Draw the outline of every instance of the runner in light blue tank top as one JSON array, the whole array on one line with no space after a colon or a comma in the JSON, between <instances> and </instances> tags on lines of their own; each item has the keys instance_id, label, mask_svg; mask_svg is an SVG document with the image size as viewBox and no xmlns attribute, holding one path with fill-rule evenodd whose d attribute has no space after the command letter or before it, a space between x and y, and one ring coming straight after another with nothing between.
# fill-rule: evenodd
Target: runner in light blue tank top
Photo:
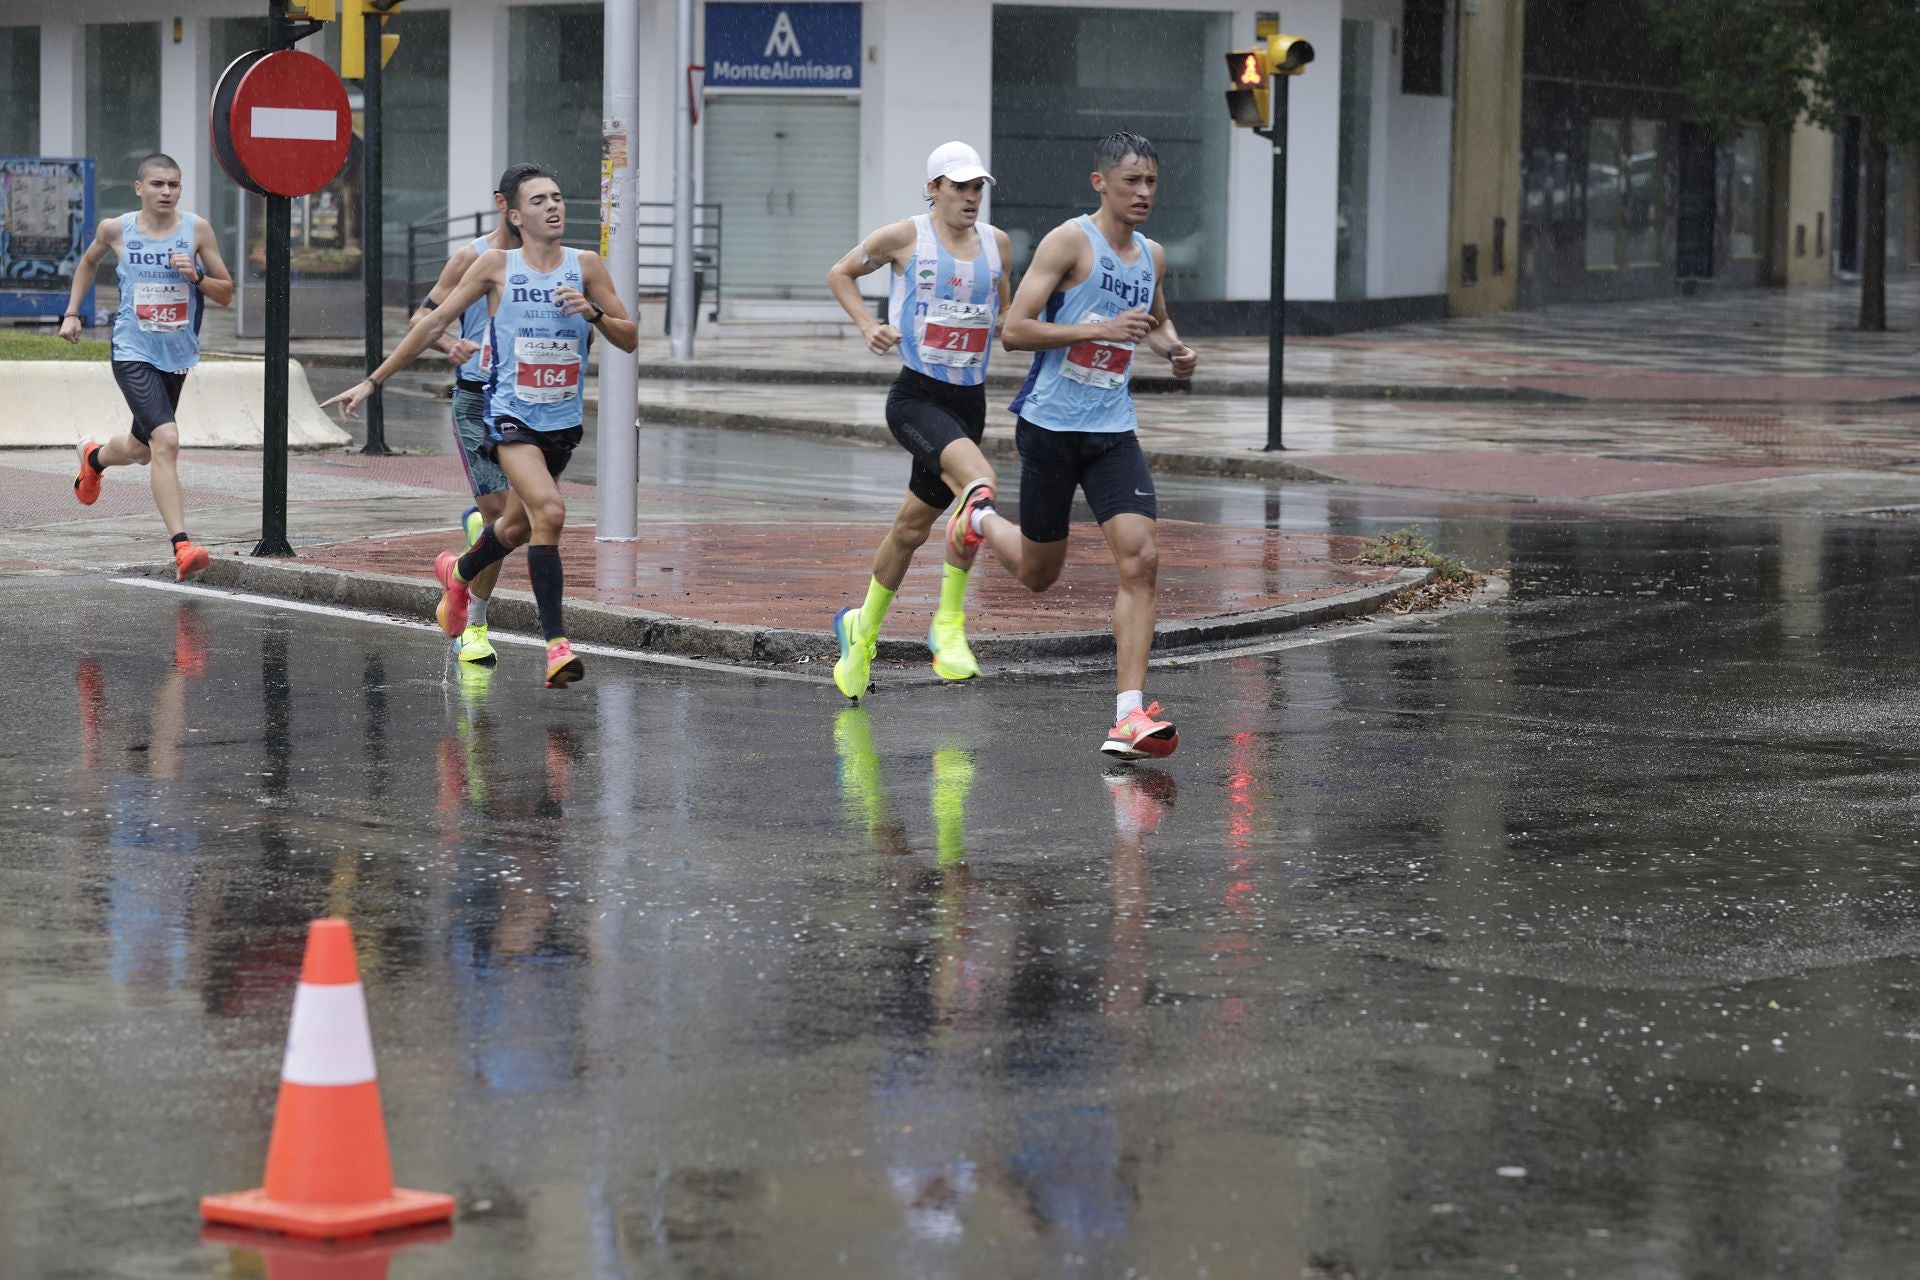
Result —
<instances>
[{"instance_id":1,"label":"runner in light blue tank top","mask_svg":"<svg viewBox=\"0 0 1920 1280\"><path fill-rule=\"evenodd\" d=\"M488 299L481 297L461 314L458 340L445 333L435 344L458 361L450 421L473 503L459 514L458 526L469 545L478 538L481 529L507 511L509 481L497 463L482 453L489 440L486 417L490 360ZM515 164L503 171L493 197L501 218L492 233L472 240L452 254L410 323L421 324L445 302L479 258L491 250L513 248L520 240L505 216L505 199L499 192L514 186L519 175L538 171L538 166ZM500 568L497 564L481 574L472 584L467 625L453 646L461 662L489 664L498 659L490 640L487 611Z\"/></svg>"},{"instance_id":2,"label":"runner in light blue tank top","mask_svg":"<svg viewBox=\"0 0 1920 1280\"><path fill-rule=\"evenodd\" d=\"M582 425L584 415L582 378L593 329L582 316L567 314L555 300L555 291L564 287L579 291L583 283L579 249L565 248L560 266L546 274L532 269L520 248L505 251L506 284L491 320L489 341L493 354L487 415L492 441L500 443L502 421L511 421L537 432L555 432Z\"/></svg>"},{"instance_id":3,"label":"runner in light blue tank top","mask_svg":"<svg viewBox=\"0 0 1920 1280\"><path fill-rule=\"evenodd\" d=\"M1025 384L1012 402L1022 466L1018 526L993 511L981 516L982 529L997 558L1030 590L1044 591L1058 579L1066 558L1075 490L1083 491L1116 564L1120 584L1113 611L1117 679L1114 722L1099 750L1122 760L1171 755L1178 743L1177 730L1143 694L1157 601L1156 497L1153 479L1136 435L1130 381L1139 343L1169 360L1175 378L1191 378L1199 358L1178 337L1158 284L1165 271L1165 251L1138 230L1151 214L1160 181L1157 154L1150 141L1134 133L1115 133L1096 144L1091 184L1101 199L1098 210L1060 225L1041 241L1007 316L1004 345L1036 353Z\"/></svg>"},{"instance_id":4,"label":"runner in light blue tank top","mask_svg":"<svg viewBox=\"0 0 1920 1280\"><path fill-rule=\"evenodd\" d=\"M414 325L395 351L362 381L329 401L350 419L388 377L411 362L478 300L491 302L490 343L493 352L485 450L504 469L516 499L499 518L484 525L463 554L445 550L434 561L434 575L443 588L435 618L447 636L461 637L470 617L471 583L521 545L527 548L527 570L546 647L544 680L548 688L564 688L582 677L585 666L564 634L564 579L559 544L565 528L566 503L558 482L584 433L583 383L591 337L596 330L622 352L635 351L639 336L598 253L565 247L566 210L557 179L547 171L524 165L501 184L506 216L522 247L487 250L431 316Z\"/></svg>"},{"instance_id":5,"label":"runner in light blue tank top","mask_svg":"<svg viewBox=\"0 0 1920 1280\"><path fill-rule=\"evenodd\" d=\"M888 428L913 459L904 500L875 556L865 601L836 612L832 627L842 653L832 672L842 695L857 703L872 687L871 670L879 632L917 549L926 543L942 513L961 499L947 525L946 563L928 642L936 675L959 682L980 674L964 632L965 587L982 540L972 522L975 510L991 502L996 476L980 447L986 427L985 381L997 322L1011 296L1006 267L1012 249L1006 233L979 219L990 177L973 147L957 141L941 145L929 156L923 193L930 211L880 227L847 253L828 273L828 284L876 357L897 351L902 366L885 402ZM860 293L859 279L882 269L889 272L888 323L877 319Z\"/></svg>"},{"instance_id":6,"label":"runner in light blue tank top","mask_svg":"<svg viewBox=\"0 0 1920 1280\"><path fill-rule=\"evenodd\" d=\"M157 152L140 160L133 185L141 209L102 221L77 267L59 335L75 343L81 339L80 309L108 252L117 254L118 300L111 337L111 369L132 414L131 430L100 441L90 436L81 441L73 491L80 504L91 505L101 495L104 469L118 465L147 465L154 502L168 531L177 579L195 578L210 565L210 553L187 538L184 491L178 475L180 436L176 415L186 379L199 360L198 336L204 304L229 305L234 290L208 223L177 208L183 181L177 162Z\"/></svg>"}]
</instances>

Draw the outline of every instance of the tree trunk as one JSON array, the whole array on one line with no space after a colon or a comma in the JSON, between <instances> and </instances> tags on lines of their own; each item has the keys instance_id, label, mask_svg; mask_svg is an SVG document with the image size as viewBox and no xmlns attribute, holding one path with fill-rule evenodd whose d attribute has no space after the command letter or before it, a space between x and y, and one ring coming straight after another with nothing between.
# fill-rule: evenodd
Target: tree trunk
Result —
<instances>
[{"instance_id":1,"label":"tree trunk","mask_svg":"<svg viewBox=\"0 0 1920 1280\"><path fill-rule=\"evenodd\" d=\"M1886 330L1886 287L1889 147L1879 132L1868 124L1866 150L1862 259L1862 284L1860 326L1862 331L1881 332Z\"/></svg>"}]
</instances>

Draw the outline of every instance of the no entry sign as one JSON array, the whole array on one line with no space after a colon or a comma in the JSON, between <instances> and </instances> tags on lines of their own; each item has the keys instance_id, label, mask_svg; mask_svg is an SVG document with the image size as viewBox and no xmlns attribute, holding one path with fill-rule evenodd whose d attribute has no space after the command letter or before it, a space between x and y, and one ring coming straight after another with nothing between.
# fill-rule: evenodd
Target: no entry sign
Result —
<instances>
[{"instance_id":1,"label":"no entry sign","mask_svg":"<svg viewBox=\"0 0 1920 1280\"><path fill-rule=\"evenodd\" d=\"M259 194L295 197L316 193L334 179L348 158L352 132L350 107L344 86L329 64L309 54L288 50L273 52L253 51L235 60L223 74L213 99L210 122L214 149L224 169L235 182Z\"/></svg>"}]
</instances>

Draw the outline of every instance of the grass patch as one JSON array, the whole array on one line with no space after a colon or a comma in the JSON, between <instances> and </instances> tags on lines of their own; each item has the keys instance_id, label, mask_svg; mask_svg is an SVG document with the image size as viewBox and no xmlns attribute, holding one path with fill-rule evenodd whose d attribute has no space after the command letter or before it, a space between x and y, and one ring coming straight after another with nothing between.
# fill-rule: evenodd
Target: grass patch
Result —
<instances>
[{"instance_id":1,"label":"grass patch","mask_svg":"<svg viewBox=\"0 0 1920 1280\"><path fill-rule=\"evenodd\" d=\"M83 339L77 346L50 334L26 333L0 326L0 361L34 361L54 360L77 361L109 361L112 345L106 341Z\"/></svg>"},{"instance_id":2,"label":"grass patch","mask_svg":"<svg viewBox=\"0 0 1920 1280\"><path fill-rule=\"evenodd\" d=\"M1439 553L1417 526L1413 526L1391 531L1367 540L1355 560L1362 563L1385 566L1427 568L1433 569L1441 579L1450 582L1468 581L1469 571L1457 560Z\"/></svg>"}]
</instances>

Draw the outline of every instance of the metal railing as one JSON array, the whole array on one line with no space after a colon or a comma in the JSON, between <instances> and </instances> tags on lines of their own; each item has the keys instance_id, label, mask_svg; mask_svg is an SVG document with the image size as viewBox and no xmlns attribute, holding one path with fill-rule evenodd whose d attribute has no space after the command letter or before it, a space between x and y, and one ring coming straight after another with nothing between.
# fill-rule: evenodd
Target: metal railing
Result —
<instances>
[{"instance_id":1,"label":"metal railing","mask_svg":"<svg viewBox=\"0 0 1920 1280\"><path fill-rule=\"evenodd\" d=\"M469 214L441 215L410 224L407 230L406 282L409 305L416 304L431 288L456 248L489 233L497 214L490 209ZM659 301L668 295L672 265L672 205L665 202L643 202L636 206L633 227L638 247L638 295L642 300ZM708 318L717 321L723 288L722 205L697 203L694 214L694 266L696 277L696 307L706 304ZM579 233L570 232L563 243L573 248L599 249L598 229L583 227Z\"/></svg>"}]
</instances>

